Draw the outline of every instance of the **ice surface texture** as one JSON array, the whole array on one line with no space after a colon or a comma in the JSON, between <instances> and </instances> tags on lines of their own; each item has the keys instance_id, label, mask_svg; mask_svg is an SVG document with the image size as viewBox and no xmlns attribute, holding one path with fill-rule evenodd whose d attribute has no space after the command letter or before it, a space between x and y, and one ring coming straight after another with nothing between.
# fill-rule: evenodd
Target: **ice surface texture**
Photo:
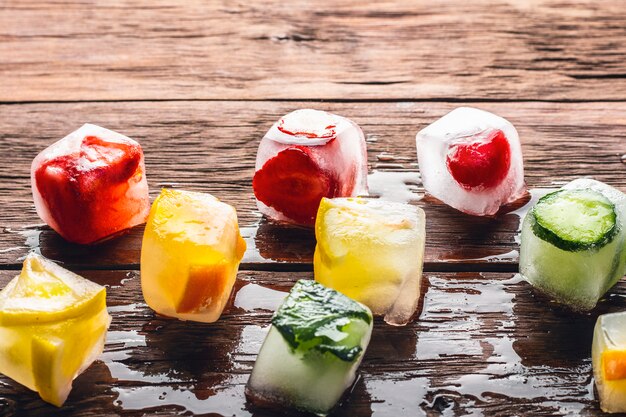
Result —
<instances>
[{"instance_id":1,"label":"ice surface texture","mask_svg":"<svg viewBox=\"0 0 626 417\"><path fill-rule=\"evenodd\" d=\"M240 262L246 247L239 230L236 209L209 194L168 189L164 189L153 204L144 233L141 254L141 284L144 297L148 305L160 314L185 320L213 322L219 318L232 290Z\"/></svg>"},{"instance_id":2,"label":"ice surface texture","mask_svg":"<svg viewBox=\"0 0 626 417\"><path fill-rule=\"evenodd\" d=\"M322 197L356 196L367 193L367 156L364 136L359 126L346 118L322 111L307 109L301 109L285 115L271 127L261 141L257 154L253 186L259 210L270 219L309 226L314 224L318 206Z\"/></svg>"},{"instance_id":3,"label":"ice surface texture","mask_svg":"<svg viewBox=\"0 0 626 417\"><path fill-rule=\"evenodd\" d=\"M412 205L368 198L336 198L322 200L315 227L317 242L314 258L314 272L316 280L326 286L333 288L366 305L377 315L383 315L388 324L405 325L414 313L419 299L425 241L425 215L422 209Z\"/></svg>"},{"instance_id":4,"label":"ice surface texture","mask_svg":"<svg viewBox=\"0 0 626 417\"><path fill-rule=\"evenodd\" d=\"M146 180L143 153L139 144L133 140L122 135L95 125L87 124L42 151L33 161L31 168L31 178L33 197L38 215L65 239L74 243L87 244L96 242L123 230L145 222L149 209L148 185Z\"/></svg>"},{"instance_id":5,"label":"ice surface texture","mask_svg":"<svg viewBox=\"0 0 626 417\"><path fill-rule=\"evenodd\" d=\"M602 410L606 412L626 412L626 311L599 316L595 326L592 349L592 359L594 376ZM611 370L613 375L607 375L607 370ZM608 363L608 358L612 359L612 364Z\"/></svg>"},{"instance_id":6,"label":"ice surface texture","mask_svg":"<svg viewBox=\"0 0 626 417\"><path fill-rule=\"evenodd\" d=\"M559 302L567 305L576 310L586 311L592 309L598 301L626 272L626 250L625 246L626 234L626 196L615 188L591 179L577 179L565 185L562 189L569 190L593 190L603 195L615 206L617 231L611 239L600 247L594 247L584 250L565 250L556 246L552 243L537 236L533 229L536 221L531 208L523 221L520 254L520 271L524 278L541 291Z\"/></svg>"},{"instance_id":7,"label":"ice surface texture","mask_svg":"<svg viewBox=\"0 0 626 417\"><path fill-rule=\"evenodd\" d=\"M513 125L505 119L485 111L468 107L460 107L447 114L419 132L416 137L418 160L422 181L426 191L449 206L468 214L480 216L496 214L501 206L516 200L524 194L525 189L522 154L518 134Z\"/></svg>"}]
</instances>

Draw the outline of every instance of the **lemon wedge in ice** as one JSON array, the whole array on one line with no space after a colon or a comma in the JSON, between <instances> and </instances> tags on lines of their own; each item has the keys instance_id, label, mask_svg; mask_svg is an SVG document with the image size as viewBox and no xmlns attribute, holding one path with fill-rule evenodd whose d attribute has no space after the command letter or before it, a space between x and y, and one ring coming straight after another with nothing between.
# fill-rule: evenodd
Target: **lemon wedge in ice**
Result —
<instances>
[{"instance_id":1,"label":"lemon wedge in ice","mask_svg":"<svg viewBox=\"0 0 626 417\"><path fill-rule=\"evenodd\" d=\"M322 198L318 211L315 231L317 242L314 258L315 280L325 286L332 288L369 307L375 315L383 315L388 323L396 325L405 325L415 311L419 297L425 238L425 213L419 208L411 205L371 198Z\"/></svg>"},{"instance_id":2,"label":"lemon wedge in ice","mask_svg":"<svg viewBox=\"0 0 626 417\"><path fill-rule=\"evenodd\" d=\"M69 395L73 379L91 364L102 351L110 318L106 308L106 289L73 273L36 254L30 254L25 260L22 271L0 293L0 372L33 390L38 391L43 400L60 407Z\"/></svg>"}]
</instances>

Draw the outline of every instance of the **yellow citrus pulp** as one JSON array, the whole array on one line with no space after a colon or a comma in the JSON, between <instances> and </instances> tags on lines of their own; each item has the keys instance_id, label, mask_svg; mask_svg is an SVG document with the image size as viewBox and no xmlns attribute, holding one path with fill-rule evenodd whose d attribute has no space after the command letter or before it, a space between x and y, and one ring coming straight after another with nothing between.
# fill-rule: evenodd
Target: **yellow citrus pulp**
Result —
<instances>
[{"instance_id":1,"label":"yellow citrus pulp","mask_svg":"<svg viewBox=\"0 0 626 417\"><path fill-rule=\"evenodd\" d=\"M72 381L102 353L108 327L111 320L106 308L106 291L104 287L83 278L32 252L25 260L21 273L8 283L0 293L0 372L40 394L42 399L57 406L61 406L71 391Z\"/></svg>"}]
</instances>

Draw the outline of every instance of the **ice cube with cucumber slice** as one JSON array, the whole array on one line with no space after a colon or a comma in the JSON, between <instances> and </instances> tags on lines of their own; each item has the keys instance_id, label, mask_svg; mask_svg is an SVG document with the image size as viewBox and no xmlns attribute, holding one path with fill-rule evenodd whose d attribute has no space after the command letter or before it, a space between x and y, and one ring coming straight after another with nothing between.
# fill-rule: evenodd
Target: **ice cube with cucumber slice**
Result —
<instances>
[{"instance_id":1,"label":"ice cube with cucumber slice","mask_svg":"<svg viewBox=\"0 0 626 417\"><path fill-rule=\"evenodd\" d=\"M626 196L618 190L601 182L590 179L576 179L560 189L541 198L525 217L522 228L520 255L520 271L523 277L539 290L558 302L578 311L587 311L593 309L599 300L626 272Z\"/></svg>"},{"instance_id":2,"label":"ice cube with cucumber slice","mask_svg":"<svg viewBox=\"0 0 626 417\"><path fill-rule=\"evenodd\" d=\"M314 414L325 415L336 405L347 388L353 384L357 369L370 340L373 324L372 313L367 307L336 291L310 280L301 280L296 283L288 296L272 318L272 325L260 351L246 389L246 397L257 406L285 407Z\"/></svg>"}]
</instances>

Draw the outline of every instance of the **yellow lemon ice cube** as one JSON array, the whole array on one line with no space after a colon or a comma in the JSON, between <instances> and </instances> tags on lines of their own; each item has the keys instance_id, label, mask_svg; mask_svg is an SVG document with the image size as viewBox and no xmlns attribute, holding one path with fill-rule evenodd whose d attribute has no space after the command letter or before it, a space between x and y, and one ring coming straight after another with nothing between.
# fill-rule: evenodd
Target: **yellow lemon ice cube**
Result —
<instances>
[{"instance_id":1,"label":"yellow lemon ice cube","mask_svg":"<svg viewBox=\"0 0 626 417\"><path fill-rule=\"evenodd\" d=\"M186 320L213 322L219 318L232 290L240 261L247 247L239 232L236 210L209 194L168 189L163 189L160 195L153 203L144 233L141 256L141 280L143 295L148 305L159 314Z\"/></svg>"},{"instance_id":2,"label":"yellow lemon ice cube","mask_svg":"<svg viewBox=\"0 0 626 417\"><path fill-rule=\"evenodd\" d=\"M8 283L0 293L0 372L40 394L42 399L57 406L62 406L71 390L72 381L96 359L103 350L107 330L111 320L106 308L106 288L81 277L32 252L27 256L20 274Z\"/></svg>"},{"instance_id":3,"label":"yellow lemon ice cube","mask_svg":"<svg viewBox=\"0 0 626 417\"><path fill-rule=\"evenodd\" d=\"M317 242L314 258L315 279L323 285L337 290L366 305L377 315L384 315L387 322L396 325L405 325L416 310L419 297L425 239L425 213L419 208L411 205L370 198L341 198L329 199L323 198L317 216L315 230Z\"/></svg>"},{"instance_id":4,"label":"yellow lemon ice cube","mask_svg":"<svg viewBox=\"0 0 626 417\"><path fill-rule=\"evenodd\" d=\"M606 412L626 412L626 312L602 315L598 317L595 327L592 348L592 361L595 381L602 410Z\"/></svg>"}]
</instances>

